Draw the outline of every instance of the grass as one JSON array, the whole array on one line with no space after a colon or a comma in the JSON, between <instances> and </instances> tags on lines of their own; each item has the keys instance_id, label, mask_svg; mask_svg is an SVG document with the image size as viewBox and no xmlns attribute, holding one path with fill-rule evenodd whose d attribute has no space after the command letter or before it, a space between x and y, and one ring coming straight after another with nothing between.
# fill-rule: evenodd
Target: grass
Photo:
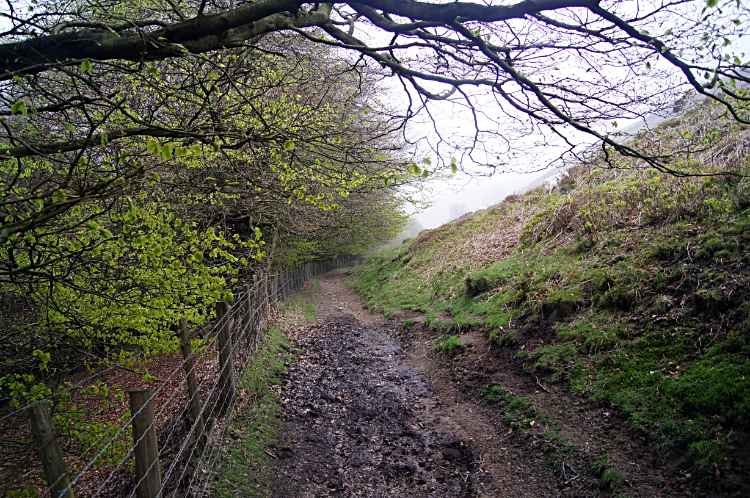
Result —
<instances>
[{"instance_id":1,"label":"grass","mask_svg":"<svg viewBox=\"0 0 750 498\"><path fill-rule=\"evenodd\" d=\"M512 422L519 418L530 421L540 413L526 398L516 396L511 392L500 386L494 386L490 388L479 388L478 393L483 397L485 403L496 407L503 410L506 414L506 421Z\"/></svg>"},{"instance_id":2,"label":"grass","mask_svg":"<svg viewBox=\"0 0 750 498\"><path fill-rule=\"evenodd\" d=\"M316 323L317 317L312 302L316 293L320 288L320 282L316 279L311 279L304 290L296 293L288 300L281 305L280 311L284 315L287 326L291 323Z\"/></svg>"},{"instance_id":3,"label":"grass","mask_svg":"<svg viewBox=\"0 0 750 498\"><path fill-rule=\"evenodd\" d=\"M651 171L608 170L582 167L571 170L575 186L563 195L546 195L538 189L426 232L407 243L371 257L353 270L355 287L373 312L388 313L406 310L425 314L425 323L442 334L437 349L452 351L457 347L457 335L470 329L482 331L500 346L513 347L528 369L551 383L564 383L573 394L595 403L607 405L625 415L635 437L645 436L665 450L686 444L698 468L708 473L725 464L730 452L750 436L750 238L750 181L724 175L678 179ZM717 166L686 161L679 166L698 173L721 173ZM731 168L747 175L748 164L739 156ZM668 144L677 128L656 130ZM690 126L705 119L690 115L680 119ZM435 323L435 316L452 316L450 323ZM476 243L483 238L496 241L486 246ZM544 344L528 341L544 338Z\"/></svg>"},{"instance_id":4,"label":"grass","mask_svg":"<svg viewBox=\"0 0 750 498\"><path fill-rule=\"evenodd\" d=\"M471 342L459 343L460 337L459 335L445 335L436 339L434 349L446 355L452 356L466 348L471 346Z\"/></svg>"},{"instance_id":5,"label":"grass","mask_svg":"<svg viewBox=\"0 0 750 498\"><path fill-rule=\"evenodd\" d=\"M231 416L229 433L231 441L224 449L217 465L217 476L213 487L214 495L223 497L244 496L268 496L272 490L270 463L264 450L271 444L276 443L278 431L281 425L281 407L274 387L280 384L276 374L284 370L294 359L285 333L289 328L302 323L313 323L317 320L312 302L315 293L320 287L319 281L312 279L305 290L297 293L280 307L284 317L280 325L269 327L258 350L247 366L244 373L238 382L238 388L243 391L244 404L240 405Z\"/></svg>"},{"instance_id":6,"label":"grass","mask_svg":"<svg viewBox=\"0 0 750 498\"><path fill-rule=\"evenodd\" d=\"M485 404L495 407L505 414L504 419L507 424L522 433L526 431L534 431L539 438L545 442L543 449L547 457L548 464L557 473L564 473L564 465L581 457L576 446L566 437L560 434L562 427L558 426L550 427L550 420L545 412L536 408L528 399L514 395L512 392L500 386L480 387L478 392Z\"/></svg>"},{"instance_id":7,"label":"grass","mask_svg":"<svg viewBox=\"0 0 750 498\"><path fill-rule=\"evenodd\" d=\"M613 489L622 485L623 480L621 475L616 471L610 467L609 458L608 454L603 454L595 460L592 465L592 469L596 475L600 476L603 484L608 487Z\"/></svg>"},{"instance_id":8,"label":"grass","mask_svg":"<svg viewBox=\"0 0 750 498\"><path fill-rule=\"evenodd\" d=\"M270 387L278 383L274 374L284 369L284 363L292 361L292 356L287 352L289 345L280 327L271 327L254 358L250 362L243 376L239 379L238 386L249 401L237 409L231 419L229 434L232 442L223 449L223 454L217 465L217 478L214 484L214 493L218 496L265 496L271 485L269 470L270 464L263 450L269 445L276 442L277 432L280 427L281 408L276 395Z\"/></svg>"}]
</instances>

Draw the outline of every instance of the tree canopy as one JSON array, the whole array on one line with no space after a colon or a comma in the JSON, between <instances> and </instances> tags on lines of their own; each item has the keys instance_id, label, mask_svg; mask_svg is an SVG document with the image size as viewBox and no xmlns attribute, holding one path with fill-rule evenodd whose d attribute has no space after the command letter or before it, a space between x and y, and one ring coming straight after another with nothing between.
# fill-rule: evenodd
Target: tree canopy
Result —
<instances>
[{"instance_id":1,"label":"tree canopy","mask_svg":"<svg viewBox=\"0 0 750 498\"><path fill-rule=\"evenodd\" d=\"M452 146L465 154L463 159L494 167L511 165L513 153L530 145L521 139L532 133L558 137L562 157L576 152L575 132L594 139L597 144L629 156L642 158L650 165L669 171L670 158L632 147L610 133L604 125L670 108L686 89L721 103L734 120L748 123L741 104L747 100L741 87L748 83L747 58L731 49L747 29L747 10L740 2L711 0L649 0L636 2L581 0L524 0L515 3L431 2L386 0L328 3L281 0L222 2L217 1L93 2L48 1L22 12L10 6L4 16L9 25L0 48L0 78L9 81L17 77L35 78L49 71L69 73L95 66L109 72L147 66L149 61L194 59L231 48L253 47L269 32L295 32L315 42L341 48L359 55L350 59L353 65L373 63L402 84L409 100L397 116L405 121L420 113L430 113L434 101L447 101L466 109L475 121L472 132L439 138L435 146ZM38 112L58 112L67 106L94 104L93 96L45 105L32 101ZM169 135L167 131L133 126L110 132L110 139L136 135ZM37 151L79 149L89 142L80 140L49 143ZM10 107L28 99L25 91L9 91L5 104ZM4 152L15 158L31 153L22 143Z\"/></svg>"},{"instance_id":2,"label":"tree canopy","mask_svg":"<svg viewBox=\"0 0 750 498\"><path fill-rule=\"evenodd\" d=\"M748 123L746 87L750 81L745 54L734 51L748 27L747 9L740 3L722 1L523 0L515 3L372 0L327 3L284 0L235 1L201 0L107 1L59 0L5 4L0 42L0 148L2 201L0 280L20 284L68 278L84 255L118 233L99 221L108 212L132 203L148 184L159 183L173 203L207 205L223 195L221 219L258 228L284 226L295 238L335 224L292 215L299 202L324 211L337 210L348 193L385 192L422 171L408 154L425 150L406 125L414 121L432 121L434 130L426 140L437 160L429 169L482 166L490 170L521 169L590 156L594 147L616 168L620 156L640 159L640 164L680 175L679 160L722 138L722 130L683 138L682 147L666 152L656 144L645 147L620 135L615 122L679 110L681 103L704 97L723 109L730 122ZM219 222L216 212L191 209L206 221ZM468 124L440 120L446 113L469 118ZM401 89L397 97L383 98L384 94Z\"/></svg>"}]
</instances>

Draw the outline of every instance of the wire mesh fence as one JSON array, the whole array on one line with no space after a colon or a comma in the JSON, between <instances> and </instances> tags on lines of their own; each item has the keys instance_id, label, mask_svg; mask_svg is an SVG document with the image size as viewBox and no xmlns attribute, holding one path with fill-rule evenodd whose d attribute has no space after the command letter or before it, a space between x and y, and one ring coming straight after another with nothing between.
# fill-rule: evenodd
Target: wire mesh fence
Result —
<instances>
[{"instance_id":1,"label":"wire mesh fence","mask_svg":"<svg viewBox=\"0 0 750 498\"><path fill-rule=\"evenodd\" d=\"M311 262L301 266L256 275L237 290L231 307L225 302L216 303L216 321L193 331L184 319L174 326L175 334L170 340L179 339L180 353L158 353L158 348L139 351L125 361L113 364L92 373L84 372L71 376L66 387L42 399L14 408L7 396L0 399L0 465L0 496L101 497L203 497L212 495L213 468L218 451L226 441L230 417L238 394L235 380L240 378L259 345L275 311L314 276L353 264L352 259ZM148 357L152 370L148 379L132 367L134 363ZM79 429L60 426L61 420L78 422L73 427L86 426L85 436Z\"/></svg>"}]
</instances>

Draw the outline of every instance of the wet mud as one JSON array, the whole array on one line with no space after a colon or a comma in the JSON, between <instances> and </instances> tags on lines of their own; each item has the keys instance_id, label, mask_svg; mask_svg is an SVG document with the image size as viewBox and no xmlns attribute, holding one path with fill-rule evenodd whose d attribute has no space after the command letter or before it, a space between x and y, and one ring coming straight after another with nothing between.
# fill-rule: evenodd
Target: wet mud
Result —
<instances>
[{"instance_id":1,"label":"wet mud","mask_svg":"<svg viewBox=\"0 0 750 498\"><path fill-rule=\"evenodd\" d=\"M454 435L440 432L429 419L428 413L435 400L425 381L407 362L388 325L363 326L355 317L342 317L298 330L297 346L302 353L284 376L283 390L284 424L283 444L276 448L276 468L279 478L273 496L282 497L316 496L399 496L410 497L447 496L464 497L485 495L487 484L470 445Z\"/></svg>"}]
</instances>

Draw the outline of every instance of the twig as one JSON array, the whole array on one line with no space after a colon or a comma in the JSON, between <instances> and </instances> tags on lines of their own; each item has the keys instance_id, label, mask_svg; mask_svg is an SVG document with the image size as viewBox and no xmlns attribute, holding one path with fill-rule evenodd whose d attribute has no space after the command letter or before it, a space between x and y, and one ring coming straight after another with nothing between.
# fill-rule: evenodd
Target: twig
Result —
<instances>
[{"instance_id":1,"label":"twig","mask_svg":"<svg viewBox=\"0 0 750 498\"><path fill-rule=\"evenodd\" d=\"M266 450L264 450L264 454L265 453L274 459L277 459L277 456L276 456L270 452Z\"/></svg>"},{"instance_id":2,"label":"twig","mask_svg":"<svg viewBox=\"0 0 750 498\"><path fill-rule=\"evenodd\" d=\"M575 481L578 479L579 479L580 475L578 475L563 483L563 486L566 486Z\"/></svg>"},{"instance_id":3,"label":"twig","mask_svg":"<svg viewBox=\"0 0 750 498\"><path fill-rule=\"evenodd\" d=\"M491 342L487 352L482 355L476 359L475 364L477 363L485 356L489 353L491 349L492 344Z\"/></svg>"},{"instance_id":4,"label":"twig","mask_svg":"<svg viewBox=\"0 0 750 498\"><path fill-rule=\"evenodd\" d=\"M536 378L536 381L539 386L546 392L550 394L552 394L549 390L542 385L539 380L537 376Z\"/></svg>"}]
</instances>

